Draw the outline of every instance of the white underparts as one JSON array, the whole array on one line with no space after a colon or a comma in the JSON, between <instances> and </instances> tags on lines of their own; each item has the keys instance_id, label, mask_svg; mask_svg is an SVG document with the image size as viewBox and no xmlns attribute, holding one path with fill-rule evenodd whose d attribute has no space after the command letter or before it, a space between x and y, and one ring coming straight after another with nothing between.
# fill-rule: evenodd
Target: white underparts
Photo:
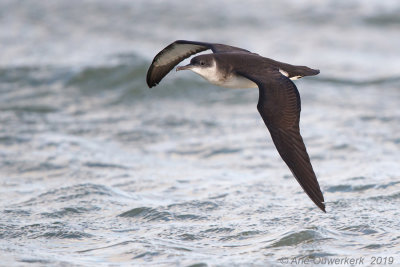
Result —
<instances>
[{"instance_id":1,"label":"white underparts","mask_svg":"<svg viewBox=\"0 0 400 267\"><path fill-rule=\"evenodd\" d=\"M218 84L217 85L228 88L256 88L258 87L257 84L250 80L244 77L235 75L232 75L228 77L222 82Z\"/></svg>"},{"instance_id":2,"label":"white underparts","mask_svg":"<svg viewBox=\"0 0 400 267\"><path fill-rule=\"evenodd\" d=\"M218 76L217 69L215 61L214 61L212 66L207 67L199 66L194 66L190 68L190 70L198 74L207 80L211 83L215 84L219 81L220 77Z\"/></svg>"},{"instance_id":3,"label":"white underparts","mask_svg":"<svg viewBox=\"0 0 400 267\"><path fill-rule=\"evenodd\" d=\"M189 69L198 74L211 83L215 85L230 88L254 88L258 87L256 83L244 77L236 75L224 76L219 72L218 72L215 60L212 65L208 67L197 66L191 67L193 68ZM279 68L279 72L286 77L289 77L289 73ZM297 80L303 76L295 76L290 78L292 80Z\"/></svg>"},{"instance_id":4,"label":"white underparts","mask_svg":"<svg viewBox=\"0 0 400 267\"><path fill-rule=\"evenodd\" d=\"M241 76L233 75L232 75L225 77L220 73L217 70L216 62L214 61L212 66L208 67L192 67L191 70L204 78L212 84L224 87L231 88L254 88L258 87L257 84L248 79Z\"/></svg>"},{"instance_id":5,"label":"white underparts","mask_svg":"<svg viewBox=\"0 0 400 267\"><path fill-rule=\"evenodd\" d=\"M289 77L289 76L288 72L285 71L281 69L279 69L279 72L283 75L287 77ZM294 76L289 79L291 80L296 80L302 77L303 76Z\"/></svg>"},{"instance_id":6,"label":"white underparts","mask_svg":"<svg viewBox=\"0 0 400 267\"><path fill-rule=\"evenodd\" d=\"M289 77L289 76L288 72L285 71L281 69L279 69L279 72L283 75L287 77Z\"/></svg>"}]
</instances>

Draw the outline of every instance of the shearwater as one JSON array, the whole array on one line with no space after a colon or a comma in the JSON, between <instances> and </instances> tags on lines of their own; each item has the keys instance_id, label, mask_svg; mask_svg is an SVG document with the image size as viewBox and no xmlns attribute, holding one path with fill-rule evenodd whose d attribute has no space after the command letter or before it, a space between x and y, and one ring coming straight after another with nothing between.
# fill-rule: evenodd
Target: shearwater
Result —
<instances>
[{"instance_id":1,"label":"shearwater","mask_svg":"<svg viewBox=\"0 0 400 267\"><path fill-rule=\"evenodd\" d=\"M213 84L224 87L233 88L259 88L259 97L257 108L269 131L273 141L281 157L287 165L296 179L309 197L321 210L325 212L324 198L317 180L301 135L299 125L301 105L300 96L296 86L292 81L305 76L317 75L320 71L304 66L297 66L269 59L241 48L222 44L182 40L178 40L169 45L156 55L147 73L147 83L150 88L156 85L178 64L185 59L197 53L210 49L213 53L200 55L193 57L188 65L179 67L175 70L190 70L198 74Z\"/></svg>"}]
</instances>

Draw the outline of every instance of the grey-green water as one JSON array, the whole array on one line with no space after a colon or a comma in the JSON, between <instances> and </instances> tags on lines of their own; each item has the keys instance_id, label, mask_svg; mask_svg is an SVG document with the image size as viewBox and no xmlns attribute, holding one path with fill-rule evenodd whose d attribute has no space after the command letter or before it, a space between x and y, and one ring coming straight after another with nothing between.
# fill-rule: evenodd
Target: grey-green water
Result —
<instances>
[{"instance_id":1,"label":"grey-green water","mask_svg":"<svg viewBox=\"0 0 400 267\"><path fill-rule=\"evenodd\" d=\"M328 260L342 259L341 266L352 265L347 259L363 258L362 267L377 263L395 266L400 264L400 37L399 2L395 1L245 1L200 1L196 3L185 1L21 1L1 0L0 5L0 235L0 266L71 266L250 266L329 265ZM214 87L192 73L172 73L158 86L150 90L145 83L145 74L153 56L161 49L176 39L212 41L237 45L274 59L321 69L321 75L296 81L302 100L301 130L326 200L327 214L320 212L302 190L278 155L256 108L258 90L236 90ZM294 261L308 258L312 263Z\"/></svg>"}]
</instances>

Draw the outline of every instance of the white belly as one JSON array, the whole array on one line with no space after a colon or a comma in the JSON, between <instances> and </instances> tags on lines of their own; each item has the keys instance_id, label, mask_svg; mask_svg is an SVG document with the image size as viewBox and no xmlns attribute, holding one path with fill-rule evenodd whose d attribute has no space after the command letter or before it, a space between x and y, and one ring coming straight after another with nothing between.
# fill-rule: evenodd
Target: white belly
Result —
<instances>
[{"instance_id":1,"label":"white belly","mask_svg":"<svg viewBox=\"0 0 400 267\"><path fill-rule=\"evenodd\" d=\"M228 77L224 80L217 81L217 82L213 84L220 86L228 88L254 88L258 87L257 84L250 80L244 77L238 76L233 76L233 75Z\"/></svg>"},{"instance_id":2,"label":"white belly","mask_svg":"<svg viewBox=\"0 0 400 267\"><path fill-rule=\"evenodd\" d=\"M198 74L214 85L216 85L229 88L257 88L258 86L253 82L246 78L240 76L236 76L232 75L227 77L221 77L219 73L218 74L217 69L215 61L214 60L214 64L210 67L207 68L195 67L191 69L194 72Z\"/></svg>"}]
</instances>

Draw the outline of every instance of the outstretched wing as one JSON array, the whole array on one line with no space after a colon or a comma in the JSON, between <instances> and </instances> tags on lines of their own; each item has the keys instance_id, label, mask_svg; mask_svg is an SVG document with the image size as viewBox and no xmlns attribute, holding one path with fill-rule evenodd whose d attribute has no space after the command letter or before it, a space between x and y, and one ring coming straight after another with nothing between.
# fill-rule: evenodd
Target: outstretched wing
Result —
<instances>
[{"instance_id":1,"label":"outstretched wing","mask_svg":"<svg viewBox=\"0 0 400 267\"><path fill-rule=\"evenodd\" d=\"M259 100L257 108L270 132L273 141L280 155L291 171L296 179L310 198L321 210L325 211L324 199L314 172L304 143L300 133L299 123L301 106L299 93L294 83L288 78L282 75L278 69L269 69L259 73L250 73L245 70L239 73L241 75L251 80L257 84L259 88Z\"/></svg>"},{"instance_id":2,"label":"outstretched wing","mask_svg":"<svg viewBox=\"0 0 400 267\"><path fill-rule=\"evenodd\" d=\"M183 40L179 40L169 45L157 54L154 59L147 73L147 83L150 88L156 85L178 64L185 59L197 53L210 49L215 53L236 52L240 52L251 53L247 50L222 44L218 44L202 42L190 41Z\"/></svg>"}]
</instances>

